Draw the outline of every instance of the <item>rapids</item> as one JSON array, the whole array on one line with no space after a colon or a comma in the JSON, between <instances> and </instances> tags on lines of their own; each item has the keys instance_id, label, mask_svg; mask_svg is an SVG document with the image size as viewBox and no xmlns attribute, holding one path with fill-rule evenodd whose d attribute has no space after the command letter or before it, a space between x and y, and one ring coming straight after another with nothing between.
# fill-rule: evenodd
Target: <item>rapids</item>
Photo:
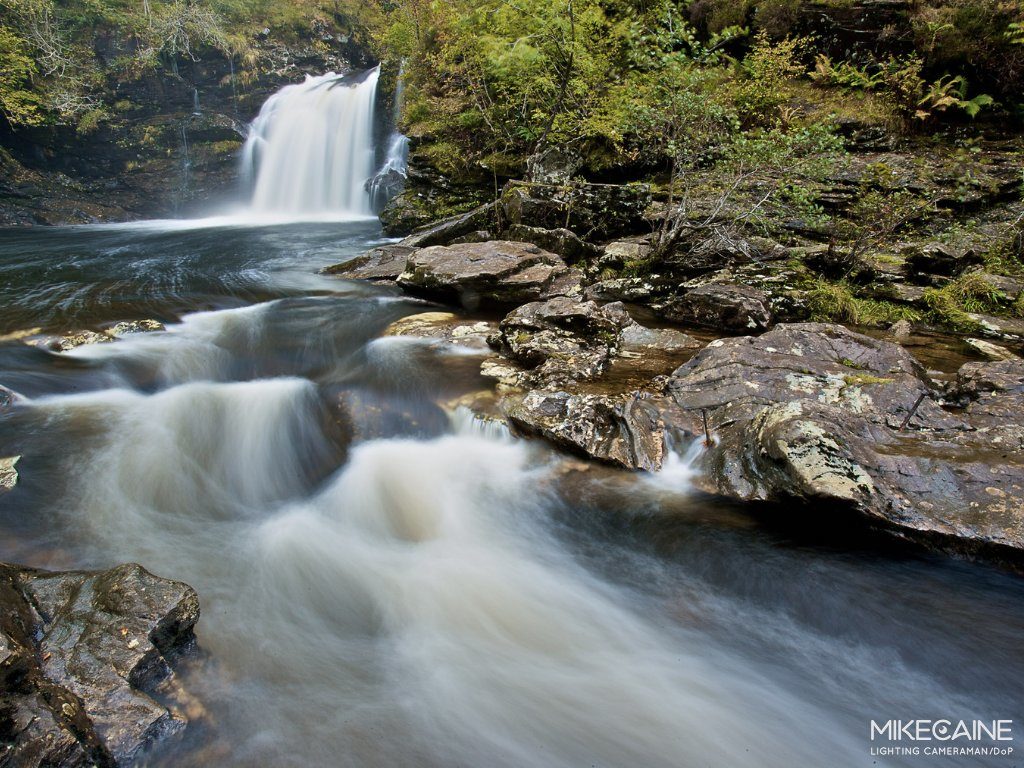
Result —
<instances>
[{"instance_id":1,"label":"rapids","mask_svg":"<svg viewBox=\"0 0 1024 768\"><path fill-rule=\"evenodd\" d=\"M99 568L130 560L195 586L203 600L199 657L183 676L204 711L186 737L149 756L153 766L468 766L547 767L919 765L924 758L870 756L869 721L912 717L1020 718L1024 590L1018 580L990 569L792 528L693 493L687 445L657 477L625 476L595 467L581 472L538 445L514 439L448 405L454 397L486 388L473 357L423 342L381 336L388 323L426 308L385 289L318 276L314 270L378 242L370 225L306 225L277 228L94 227L0 233L1 332L36 326L56 330L136 317L159 317L168 329L56 355L8 338L0 343L0 381L28 399L0 419L0 455L20 454L21 483L0 501L0 558L41 567ZM963 765L955 758L928 758L928 765ZM1012 765L997 757L971 765Z\"/></svg>"}]
</instances>

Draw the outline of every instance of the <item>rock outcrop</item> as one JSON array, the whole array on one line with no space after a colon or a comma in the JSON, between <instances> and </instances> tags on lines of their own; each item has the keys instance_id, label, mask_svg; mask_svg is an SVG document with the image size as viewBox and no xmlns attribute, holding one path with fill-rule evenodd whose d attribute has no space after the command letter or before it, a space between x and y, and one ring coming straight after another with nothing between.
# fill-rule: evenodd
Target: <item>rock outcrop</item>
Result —
<instances>
[{"instance_id":1,"label":"rock outcrop","mask_svg":"<svg viewBox=\"0 0 1024 768\"><path fill-rule=\"evenodd\" d=\"M665 420L696 433L696 413L706 411L716 441L701 460L705 489L741 500L799 500L838 504L902 535L948 541L965 548L992 545L1024 550L1024 413L1020 410L1024 381L1024 364L1020 361L970 365L962 372L954 395L969 403L961 412L943 409L943 397L919 365L902 347L848 331L840 326L799 324L782 326L757 338L748 337L715 341L672 375L667 388L670 400Z\"/></svg>"},{"instance_id":2,"label":"rock outcrop","mask_svg":"<svg viewBox=\"0 0 1024 768\"><path fill-rule=\"evenodd\" d=\"M0 564L0 726L7 748L0 761L9 766L76 768L90 766L129 766L148 748L184 730L187 716L175 705L175 700L189 700L178 688L173 668L180 655L190 650L194 642L193 630L199 616L199 598L189 586L154 576L133 563L101 572L48 572Z\"/></svg>"}]
</instances>

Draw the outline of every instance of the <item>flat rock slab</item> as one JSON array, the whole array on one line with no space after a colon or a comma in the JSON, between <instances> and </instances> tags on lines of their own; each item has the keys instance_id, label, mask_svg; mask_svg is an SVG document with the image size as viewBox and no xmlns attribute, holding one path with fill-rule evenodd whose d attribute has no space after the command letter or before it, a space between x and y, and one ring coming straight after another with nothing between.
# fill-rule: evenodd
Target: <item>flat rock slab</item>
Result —
<instances>
[{"instance_id":1,"label":"flat rock slab","mask_svg":"<svg viewBox=\"0 0 1024 768\"><path fill-rule=\"evenodd\" d=\"M194 627L199 617L199 598L188 585L156 577L134 563L99 572L47 572L0 563L0 727L11 740L3 757L15 766L129 766L146 748L185 729L185 717L149 695L158 687L165 695L175 687L172 660L192 647Z\"/></svg>"},{"instance_id":2,"label":"flat rock slab","mask_svg":"<svg viewBox=\"0 0 1024 768\"><path fill-rule=\"evenodd\" d=\"M484 307L504 307L561 295L579 294L582 275L567 266L561 257L528 243L501 241L480 242L423 248L411 253L404 272L397 279L398 284L409 293L461 305L472 310Z\"/></svg>"}]
</instances>

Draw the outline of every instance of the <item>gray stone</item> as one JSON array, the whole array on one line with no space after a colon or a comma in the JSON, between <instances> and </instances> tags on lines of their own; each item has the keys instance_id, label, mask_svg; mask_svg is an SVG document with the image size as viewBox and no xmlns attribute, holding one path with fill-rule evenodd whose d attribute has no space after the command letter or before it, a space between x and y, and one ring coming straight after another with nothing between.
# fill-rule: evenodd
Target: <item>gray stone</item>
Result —
<instances>
[{"instance_id":1,"label":"gray stone","mask_svg":"<svg viewBox=\"0 0 1024 768\"><path fill-rule=\"evenodd\" d=\"M163 695L176 687L173 666L177 656L191 648L199 612L199 600L191 587L154 576L132 563L101 572L47 572L0 564L0 708L0 729L11 738L5 758L17 765L81 767L92 765L128 766L134 763L147 748L184 730L185 716L149 695L159 686Z\"/></svg>"},{"instance_id":2,"label":"gray stone","mask_svg":"<svg viewBox=\"0 0 1024 768\"><path fill-rule=\"evenodd\" d=\"M398 284L409 293L449 302L456 302L469 309L506 306L580 292L580 274L569 268L560 257L530 244L504 241L491 241L484 243L429 247L410 253L405 273L398 276Z\"/></svg>"},{"instance_id":3,"label":"gray stone","mask_svg":"<svg viewBox=\"0 0 1024 768\"><path fill-rule=\"evenodd\" d=\"M757 331L767 329L773 321L768 294L761 290L742 285L709 283L690 290L681 297L668 303L662 312L665 317L676 322L687 323L727 331Z\"/></svg>"},{"instance_id":4,"label":"gray stone","mask_svg":"<svg viewBox=\"0 0 1024 768\"><path fill-rule=\"evenodd\" d=\"M631 470L653 470L661 466L664 455L663 424L657 410L649 407L640 396L633 394L619 396L577 395L561 391L538 391L507 398L502 403L503 411L511 423L522 432L541 437L564 449Z\"/></svg>"}]
</instances>

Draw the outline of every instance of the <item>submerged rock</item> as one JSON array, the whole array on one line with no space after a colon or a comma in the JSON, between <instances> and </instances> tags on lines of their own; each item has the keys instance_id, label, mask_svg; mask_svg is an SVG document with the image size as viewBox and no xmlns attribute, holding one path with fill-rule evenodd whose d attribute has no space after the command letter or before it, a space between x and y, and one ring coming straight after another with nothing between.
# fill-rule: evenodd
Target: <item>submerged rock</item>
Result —
<instances>
[{"instance_id":1,"label":"submerged rock","mask_svg":"<svg viewBox=\"0 0 1024 768\"><path fill-rule=\"evenodd\" d=\"M124 336L140 333L145 333L165 330L165 326L158 321L150 319L132 321L122 321L97 331L89 330L81 330L58 335L28 336L22 339L26 343L53 352L66 352L85 345L113 342Z\"/></svg>"},{"instance_id":2,"label":"submerged rock","mask_svg":"<svg viewBox=\"0 0 1024 768\"><path fill-rule=\"evenodd\" d=\"M581 275L567 266L561 257L530 244L505 241L490 241L423 248L410 254L405 272L398 276L398 284L408 292L441 300L457 302L468 309L491 306L505 306L579 292Z\"/></svg>"},{"instance_id":3,"label":"submerged rock","mask_svg":"<svg viewBox=\"0 0 1024 768\"><path fill-rule=\"evenodd\" d=\"M23 766L59 766L66 768L131 765L146 749L186 728L186 717L172 705L158 702L152 695L159 691L161 702L175 699L176 682L172 666L180 654L192 648L199 609L198 595L187 585L154 576L134 563L99 572L49 572L0 564L0 727L8 744L4 764Z\"/></svg>"}]
</instances>

